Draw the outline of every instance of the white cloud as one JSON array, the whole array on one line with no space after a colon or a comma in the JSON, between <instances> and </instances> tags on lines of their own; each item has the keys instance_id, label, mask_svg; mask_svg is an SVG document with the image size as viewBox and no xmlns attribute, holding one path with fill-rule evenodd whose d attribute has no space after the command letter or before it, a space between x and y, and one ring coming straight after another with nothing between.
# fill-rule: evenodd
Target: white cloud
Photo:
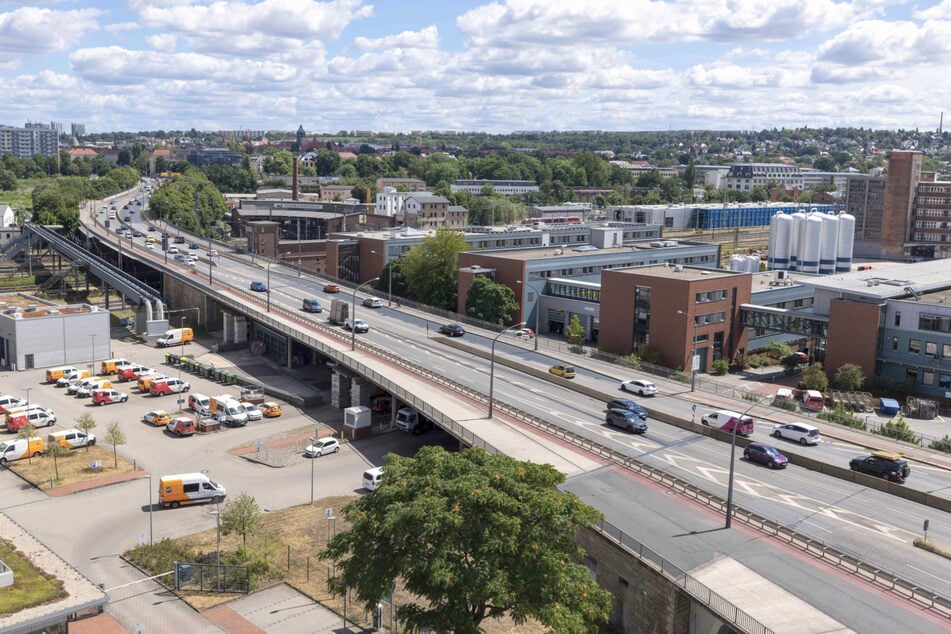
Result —
<instances>
[{"instance_id":1,"label":"white cloud","mask_svg":"<svg viewBox=\"0 0 951 634\"><path fill-rule=\"evenodd\" d=\"M176 35L167 33L161 33L147 36L146 35L145 40L151 49L169 52L176 50L178 37Z\"/></svg>"},{"instance_id":2,"label":"white cloud","mask_svg":"<svg viewBox=\"0 0 951 634\"><path fill-rule=\"evenodd\" d=\"M67 49L79 41L89 32L100 28L96 18L104 13L96 9L84 9L68 11L60 11L31 7L23 7L7 13L0 13L0 52L9 54L26 55L44 55Z\"/></svg>"},{"instance_id":3,"label":"white cloud","mask_svg":"<svg viewBox=\"0 0 951 634\"><path fill-rule=\"evenodd\" d=\"M419 31L404 31L400 33L380 38L372 38L358 37L353 41L356 47L364 50L371 49L414 48L436 49L439 45L439 34L436 26L431 25Z\"/></svg>"}]
</instances>

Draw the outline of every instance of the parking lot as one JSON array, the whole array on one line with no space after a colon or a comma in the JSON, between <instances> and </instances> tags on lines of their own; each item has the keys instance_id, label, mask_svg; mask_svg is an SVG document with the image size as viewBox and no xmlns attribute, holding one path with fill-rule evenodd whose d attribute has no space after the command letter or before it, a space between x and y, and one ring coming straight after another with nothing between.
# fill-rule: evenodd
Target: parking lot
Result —
<instances>
[{"instance_id":1,"label":"parking lot","mask_svg":"<svg viewBox=\"0 0 951 634\"><path fill-rule=\"evenodd\" d=\"M68 396L63 389L45 383L45 369L0 373L0 392L29 398L31 404L45 405L56 411L56 425L37 430L44 439L50 431L72 427L77 416L88 411L98 423L92 431L101 443L107 426L115 420L125 433L126 441L117 451L149 476L68 496L55 498L25 484L7 470L0 471L0 484L4 491L4 511L89 578L110 588L141 579L142 575L124 563L118 555L135 544L189 534L215 527L215 518L206 505L162 510L157 503L157 478L165 474L203 471L228 489L229 498L241 492L250 493L265 512L310 502L312 490L317 505L323 497L362 493L362 472L370 465L382 464L388 451L412 456L422 443L453 443L436 431L422 436L391 432L354 443L343 442L340 452L309 460L302 455L300 444L281 444L281 440L320 429L326 433L342 423L342 411L326 405L302 410L282 402L284 415L218 431L179 438L142 421L144 413L159 408L174 413L178 406L176 395L157 397L141 394L128 383L116 383L115 388L130 395L126 402L96 406L89 400ZM196 626L196 615L150 581L146 593L140 585L113 592L109 612L130 628L142 620L153 625L150 631L219 631L215 628ZM134 340L124 328L114 328L111 355L164 369L177 378L179 371L164 364L166 351ZM189 393L238 394L238 389L182 371L182 378L192 385ZM198 341L183 348L187 355L232 366L236 361L210 354ZM257 360L262 383L285 380L292 386L294 378L282 379L281 369ZM255 452L262 442L272 458L246 454L249 447Z\"/></svg>"}]
</instances>

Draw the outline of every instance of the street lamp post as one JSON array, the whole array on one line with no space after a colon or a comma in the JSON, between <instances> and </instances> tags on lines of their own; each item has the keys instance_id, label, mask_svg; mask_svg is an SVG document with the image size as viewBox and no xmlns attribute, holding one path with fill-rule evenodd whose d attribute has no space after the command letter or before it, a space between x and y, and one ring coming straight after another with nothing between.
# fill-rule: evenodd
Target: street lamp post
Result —
<instances>
[{"instance_id":1,"label":"street lamp post","mask_svg":"<svg viewBox=\"0 0 951 634\"><path fill-rule=\"evenodd\" d=\"M694 329L691 350L691 392L695 392L697 367L697 346L698 328L699 324L696 318L681 310L677 310L677 313L693 321L693 327Z\"/></svg>"},{"instance_id":2,"label":"street lamp post","mask_svg":"<svg viewBox=\"0 0 951 634\"><path fill-rule=\"evenodd\" d=\"M734 484L736 437L737 429L743 417L755 407L770 397L765 397L759 399L747 408L740 416L740 420L734 422L731 433L731 443L730 462L728 482L728 490L726 508L726 513L725 528L730 529L732 524Z\"/></svg>"},{"instance_id":3,"label":"street lamp post","mask_svg":"<svg viewBox=\"0 0 951 634\"><path fill-rule=\"evenodd\" d=\"M525 322L521 322L511 326L500 331L493 339L491 347L490 364L490 376L489 393L488 414L487 418L491 419L493 417L494 405L494 375L495 353L495 346L498 339L504 334L512 330L516 330L525 326Z\"/></svg>"},{"instance_id":4,"label":"street lamp post","mask_svg":"<svg viewBox=\"0 0 951 634\"><path fill-rule=\"evenodd\" d=\"M91 340L92 345L90 367L90 376L92 376L96 373L94 371L95 365L95 359L96 355L95 345L96 333L89 333Z\"/></svg>"},{"instance_id":5,"label":"street lamp post","mask_svg":"<svg viewBox=\"0 0 951 634\"><path fill-rule=\"evenodd\" d=\"M209 512L216 517L216 526L217 530L216 541L216 588L220 593L220 538L221 534L220 523L220 501L216 505L216 510Z\"/></svg>"},{"instance_id":6,"label":"street lamp post","mask_svg":"<svg viewBox=\"0 0 951 634\"><path fill-rule=\"evenodd\" d=\"M26 394L26 407L27 411L29 410L30 406L30 392L32 389L32 387L24 387L21 389L25 390Z\"/></svg>"},{"instance_id":7,"label":"street lamp post","mask_svg":"<svg viewBox=\"0 0 951 634\"><path fill-rule=\"evenodd\" d=\"M271 292L270 273L270 267L273 261L268 261L267 266L266 297L267 312L270 313L270 296Z\"/></svg>"},{"instance_id":8,"label":"street lamp post","mask_svg":"<svg viewBox=\"0 0 951 634\"><path fill-rule=\"evenodd\" d=\"M356 297L357 293L361 288L379 280L379 277L375 277L361 284L354 289L352 297L352 303L350 319L351 333L351 351L355 351L355 338L356 330L355 315Z\"/></svg>"}]
</instances>

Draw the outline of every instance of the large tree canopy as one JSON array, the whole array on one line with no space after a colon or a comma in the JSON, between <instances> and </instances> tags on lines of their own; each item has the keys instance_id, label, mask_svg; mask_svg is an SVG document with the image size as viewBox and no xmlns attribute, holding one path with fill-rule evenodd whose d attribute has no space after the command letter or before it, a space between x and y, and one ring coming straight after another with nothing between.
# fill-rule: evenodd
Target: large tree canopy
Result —
<instances>
[{"instance_id":1,"label":"large tree canopy","mask_svg":"<svg viewBox=\"0 0 951 634\"><path fill-rule=\"evenodd\" d=\"M607 620L611 604L610 594L598 586L580 560L584 553L574 542L576 531L598 520L600 513L557 487L565 477L549 465L540 465L474 449L452 454L434 446L422 448L414 459L389 454L381 488L349 504L342 510L351 527L331 539L321 558L337 560L338 581L368 606L374 605L401 580L414 598L403 597L396 617L409 628L428 626L438 632L475 633L484 620L508 614L518 625L530 618L559 633L594 632Z\"/></svg>"},{"instance_id":2,"label":"large tree canopy","mask_svg":"<svg viewBox=\"0 0 951 634\"><path fill-rule=\"evenodd\" d=\"M402 270L412 295L420 302L443 309L455 310L458 291L458 254L470 248L460 231L445 229L437 229L435 235L425 238L422 243L412 248L403 259Z\"/></svg>"},{"instance_id":3,"label":"large tree canopy","mask_svg":"<svg viewBox=\"0 0 951 634\"><path fill-rule=\"evenodd\" d=\"M518 308L515 296L511 289L504 285L495 283L490 279L484 276L478 276L473 281L466 298L466 316L501 325L506 325L510 323L512 313Z\"/></svg>"}]
</instances>

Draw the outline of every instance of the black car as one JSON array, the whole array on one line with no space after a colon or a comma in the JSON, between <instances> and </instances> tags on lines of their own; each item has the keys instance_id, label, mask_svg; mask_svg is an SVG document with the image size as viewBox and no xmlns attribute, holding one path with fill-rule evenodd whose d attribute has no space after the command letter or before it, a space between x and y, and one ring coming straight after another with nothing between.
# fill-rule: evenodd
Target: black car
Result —
<instances>
[{"instance_id":1,"label":"black car","mask_svg":"<svg viewBox=\"0 0 951 634\"><path fill-rule=\"evenodd\" d=\"M788 459L776 449L770 445L763 443L750 443L744 450L743 457L750 461L764 464L773 469L781 469L787 467Z\"/></svg>"},{"instance_id":2,"label":"black car","mask_svg":"<svg viewBox=\"0 0 951 634\"><path fill-rule=\"evenodd\" d=\"M877 476L902 484L910 474L910 465L897 453L882 451L875 451L867 456L860 456L853 458L850 462L850 468L855 471Z\"/></svg>"},{"instance_id":3,"label":"black car","mask_svg":"<svg viewBox=\"0 0 951 634\"><path fill-rule=\"evenodd\" d=\"M609 409L605 415L605 419L608 424L634 433L645 433L647 430L647 425L639 415L629 410L623 409Z\"/></svg>"},{"instance_id":4,"label":"black car","mask_svg":"<svg viewBox=\"0 0 951 634\"><path fill-rule=\"evenodd\" d=\"M439 327L439 333L447 335L453 337L462 336L465 334L465 330L463 326L457 323L451 323L449 324L444 324Z\"/></svg>"},{"instance_id":5,"label":"black car","mask_svg":"<svg viewBox=\"0 0 951 634\"><path fill-rule=\"evenodd\" d=\"M607 403L607 409L617 409L629 411L637 415L642 420L646 420L648 416L648 412L641 406L634 401L629 399L623 399L617 398L612 400Z\"/></svg>"}]
</instances>

